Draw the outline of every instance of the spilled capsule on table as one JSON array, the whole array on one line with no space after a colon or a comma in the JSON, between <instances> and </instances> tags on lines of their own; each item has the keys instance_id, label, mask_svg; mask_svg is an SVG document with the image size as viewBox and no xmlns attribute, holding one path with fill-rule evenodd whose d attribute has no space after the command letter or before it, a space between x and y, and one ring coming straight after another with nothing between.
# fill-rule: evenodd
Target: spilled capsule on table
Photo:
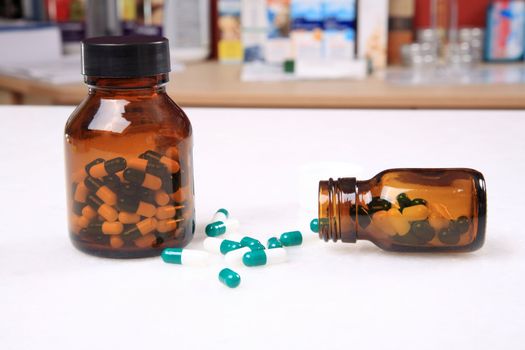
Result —
<instances>
[{"instance_id":1,"label":"spilled capsule on table","mask_svg":"<svg viewBox=\"0 0 525 350\"><path fill-rule=\"evenodd\" d=\"M293 231L289 232L282 233L279 239L283 246L289 247L290 246L294 246L301 245L303 241L303 239L302 235L300 231Z\"/></svg>"},{"instance_id":2,"label":"spilled capsule on table","mask_svg":"<svg viewBox=\"0 0 525 350\"><path fill-rule=\"evenodd\" d=\"M285 248L277 248L273 249L263 250L250 251L245 253L242 260L244 265L250 267L276 264L285 262L287 259L287 254Z\"/></svg>"},{"instance_id":3,"label":"spilled capsule on table","mask_svg":"<svg viewBox=\"0 0 525 350\"><path fill-rule=\"evenodd\" d=\"M244 236L240 241L241 246L250 248L252 250L261 250L265 249L264 245L258 240L254 238L248 236Z\"/></svg>"},{"instance_id":4,"label":"spilled capsule on table","mask_svg":"<svg viewBox=\"0 0 525 350\"><path fill-rule=\"evenodd\" d=\"M210 252L215 253L219 253L224 255L233 250L238 249L243 247L239 242L232 241L227 239L223 239L212 237L207 237L203 243L204 249Z\"/></svg>"},{"instance_id":5,"label":"spilled capsule on table","mask_svg":"<svg viewBox=\"0 0 525 350\"><path fill-rule=\"evenodd\" d=\"M239 221L234 219L229 219L225 221L219 221L213 222L207 225L205 229L206 236L214 237L219 236L226 233L231 233L236 232L239 226Z\"/></svg>"},{"instance_id":6,"label":"spilled capsule on table","mask_svg":"<svg viewBox=\"0 0 525 350\"><path fill-rule=\"evenodd\" d=\"M207 266L210 262L210 253L202 251L179 248L165 248L162 253L161 256L164 262L173 264L195 266Z\"/></svg>"},{"instance_id":7,"label":"spilled capsule on table","mask_svg":"<svg viewBox=\"0 0 525 350\"><path fill-rule=\"evenodd\" d=\"M226 286L230 288L235 288L239 286L241 281L240 275L236 272L228 268L223 268L219 273L218 277L220 282Z\"/></svg>"}]
</instances>

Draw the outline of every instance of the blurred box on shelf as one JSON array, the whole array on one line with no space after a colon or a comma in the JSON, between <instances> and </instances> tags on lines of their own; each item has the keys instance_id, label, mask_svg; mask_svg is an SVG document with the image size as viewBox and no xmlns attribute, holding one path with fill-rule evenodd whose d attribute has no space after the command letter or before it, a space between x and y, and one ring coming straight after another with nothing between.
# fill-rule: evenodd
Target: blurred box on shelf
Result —
<instances>
[{"instance_id":1,"label":"blurred box on shelf","mask_svg":"<svg viewBox=\"0 0 525 350\"><path fill-rule=\"evenodd\" d=\"M245 48L244 67L240 78L245 81L266 81L308 79L316 79L363 78L366 74L366 65L363 60L356 60L355 54L356 28L356 0L267 0L263 1L250 1L250 6L242 7L243 41Z\"/></svg>"},{"instance_id":2,"label":"blurred box on shelf","mask_svg":"<svg viewBox=\"0 0 525 350\"><path fill-rule=\"evenodd\" d=\"M52 83L64 83L81 81L79 55L62 56L62 47L60 29L55 25L48 23L39 23L23 21L17 21L10 23L0 22L0 47L9 47L0 57L0 74L26 79L44 81Z\"/></svg>"},{"instance_id":3,"label":"blurred box on shelf","mask_svg":"<svg viewBox=\"0 0 525 350\"><path fill-rule=\"evenodd\" d=\"M323 26L323 4L322 0L292 0L291 7L291 36L294 55L294 60L320 60L323 56L322 52Z\"/></svg>"},{"instance_id":4,"label":"blurred box on shelf","mask_svg":"<svg viewBox=\"0 0 525 350\"><path fill-rule=\"evenodd\" d=\"M218 58L220 62L235 63L240 63L243 59L243 45L241 39L241 0L218 0L218 27L219 31L218 46Z\"/></svg>"},{"instance_id":5,"label":"blurred box on shelf","mask_svg":"<svg viewBox=\"0 0 525 350\"><path fill-rule=\"evenodd\" d=\"M268 28L266 14L266 0L242 0L241 6L241 35L244 52L244 62L265 61L265 46L267 39L267 34Z\"/></svg>"},{"instance_id":6,"label":"blurred box on shelf","mask_svg":"<svg viewBox=\"0 0 525 350\"><path fill-rule=\"evenodd\" d=\"M373 71L384 69L387 64L387 47L388 25L388 0L358 0L358 25L357 29L358 37L357 41L358 45L357 51L359 58L364 59L368 62L370 70Z\"/></svg>"},{"instance_id":7,"label":"blurred box on shelf","mask_svg":"<svg viewBox=\"0 0 525 350\"><path fill-rule=\"evenodd\" d=\"M268 29L264 52L266 61L272 63L282 63L293 58L292 47L290 36L291 30L291 15L290 0L267 0L267 9Z\"/></svg>"},{"instance_id":8,"label":"blurred box on shelf","mask_svg":"<svg viewBox=\"0 0 525 350\"><path fill-rule=\"evenodd\" d=\"M324 40L324 55L325 59L338 61L351 60L355 58L356 22L356 7L355 0L324 0L324 21L323 25L324 31L323 42Z\"/></svg>"},{"instance_id":9,"label":"blurred box on shelf","mask_svg":"<svg viewBox=\"0 0 525 350\"><path fill-rule=\"evenodd\" d=\"M62 52L61 37L60 30L57 26L50 23L25 21L26 20L6 21L0 21L0 47L5 48L0 56L0 65L5 67L7 65L19 65L27 63L58 60L61 56Z\"/></svg>"}]
</instances>

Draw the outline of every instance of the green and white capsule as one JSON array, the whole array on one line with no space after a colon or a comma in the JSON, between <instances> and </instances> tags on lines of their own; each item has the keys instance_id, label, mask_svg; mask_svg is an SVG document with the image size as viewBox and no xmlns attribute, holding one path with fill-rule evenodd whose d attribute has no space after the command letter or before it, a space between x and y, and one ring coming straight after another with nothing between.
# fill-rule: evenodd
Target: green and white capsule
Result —
<instances>
[{"instance_id":1,"label":"green and white capsule","mask_svg":"<svg viewBox=\"0 0 525 350\"><path fill-rule=\"evenodd\" d=\"M275 237L272 237L268 239L267 246L268 249L282 248L283 246L279 240L279 239Z\"/></svg>"},{"instance_id":2,"label":"green and white capsule","mask_svg":"<svg viewBox=\"0 0 525 350\"><path fill-rule=\"evenodd\" d=\"M173 264L195 266L205 266L209 265L210 261L210 253L202 251L179 248L165 248L162 253L161 256L164 262Z\"/></svg>"},{"instance_id":3,"label":"green and white capsule","mask_svg":"<svg viewBox=\"0 0 525 350\"><path fill-rule=\"evenodd\" d=\"M248 236L244 236L240 241L241 246L245 247L249 247L252 250L261 250L265 249L264 245L258 240L254 238Z\"/></svg>"},{"instance_id":4,"label":"green and white capsule","mask_svg":"<svg viewBox=\"0 0 525 350\"><path fill-rule=\"evenodd\" d=\"M285 262L287 259L286 249L282 248L274 248L276 249L261 250L246 252L243 256L242 260L245 266L252 267L256 266L269 265L281 263Z\"/></svg>"},{"instance_id":5,"label":"green and white capsule","mask_svg":"<svg viewBox=\"0 0 525 350\"><path fill-rule=\"evenodd\" d=\"M232 241L227 239L223 239L212 237L208 237L203 241L204 249L210 252L218 254L219 253L223 255L233 250L238 249L243 247L239 242Z\"/></svg>"},{"instance_id":6,"label":"green and white capsule","mask_svg":"<svg viewBox=\"0 0 525 350\"><path fill-rule=\"evenodd\" d=\"M205 229L206 236L215 237L222 235L226 233L232 233L236 232L239 226L239 221L232 219L233 220L219 221L213 222L207 225Z\"/></svg>"},{"instance_id":7,"label":"green and white capsule","mask_svg":"<svg viewBox=\"0 0 525 350\"><path fill-rule=\"evenodd\" d=\"M282 233L279 240L285 247L301 245L303 241L303 237L300 231L293 231L289 232Z\"/></svg>"},{"instance_id":8,"label":"green and white capsule","mask_svg":"<svg viewBox=\"0 0 525 350\"><path fill-rule=\"evenodd\" d=\"M234 266L242 266L243 262L243 257L245 253L253 251L248 247L242 247L242 248L234 250L231 251L225 254L225 261L227 265Z\"/></svg>"},{"instance_id":9,"label":"green and white capsule","mask_svg":"<svg viewBox=\"0 0 525 350\"><path fill-rule=\"evenodd\" d=\"M219 208L213 216L211 222L223 221L223 222L228 220L229 218L229 211L223 208Z\"/></svg>"},{"instance_id":10,"label":"green and white capsule","mask_svg":"<svg viewBox=\"0 0 525 350\"><path fill-rule=\"evenodd\" d=\"M218 277L220 282L230 288L234 288L238 287L241 281L240 275L234 271L228 268L223 268L219 273Z\"/></svg>"}]
</instances>

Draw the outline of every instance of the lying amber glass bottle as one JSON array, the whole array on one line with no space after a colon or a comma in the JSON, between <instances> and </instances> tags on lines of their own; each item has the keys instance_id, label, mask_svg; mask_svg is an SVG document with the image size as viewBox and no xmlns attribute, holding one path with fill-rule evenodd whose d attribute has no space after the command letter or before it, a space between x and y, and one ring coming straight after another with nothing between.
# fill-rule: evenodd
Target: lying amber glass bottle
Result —
<instances>
[{"instance_id":1,"label":"lying amber glass bottle","mask_svg":"<svg viewBox=\"0 0 525 350\"><path fill-rule=\"evenodd\" d=\"M325 240L341 241L354 243L357 239L369 240L381 248L390 251L421 252L459 251L473 251L478 249L484 244L486 221L486 191L484 178L480 172L470 169L392 169L381 172L368 181L359 181L354 178L343 178L336 180L321 181L319 188L319 236Z\"/></svg>"},{"instance_id":2,"label":"lying amber glass bottle","mask_svg":"<svg viewBox=\"0 0 525 350\"><path fill-rule=\"evenodd\" d=\"M165 90L170 68L168 42L164 37L111 37L86 39L82 44L82 67L89 90L88 96L72 114L65 127L65 154L68 197L69 231L73 244L81 250L95 255L118 258L132 258L159 255L165 247L183 247L189 243L195 231L192 152L192 131L190 121L182 110L170 99Z\"/></svg>"}]
</instances>

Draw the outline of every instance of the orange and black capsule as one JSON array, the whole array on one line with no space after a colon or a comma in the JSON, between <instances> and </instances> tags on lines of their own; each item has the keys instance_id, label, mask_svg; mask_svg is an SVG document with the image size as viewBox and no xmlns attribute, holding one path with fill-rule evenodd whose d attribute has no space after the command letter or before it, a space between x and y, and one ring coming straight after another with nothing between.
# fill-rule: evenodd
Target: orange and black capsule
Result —
<instances>
[{"instance_id":1,"label":"orange and black capsule","mask_svg":"<svg viewBox=\"0 0 525 350\"><path fill-rule=\"evenodd\" d=\"M137 233L144 236L156 230L157 226L157 220L154 218L147 218L131 226L122 232L123 236L137 237Z\"/></svg>"},{"instance_id":2,"label":"orange and black capsule","mask_svg":"<svg viewBox=\"0 0 525 350\"><path fill-rule=\"evenodd\" d=\"M150 150L149 150L139 156L139 158L147 159L147 160L160 162L161 163L165 165L168 169L170 173L175 173L179 172L180 168L180 167L179 163L175 160L166 156L164 156L154 151Z\"/></svg>"},{"instance_id":3,"label":"orange and black capsule","mask_svg":"<svg viewBox=\"0 0 525 350\"><path fill-rule=\"evenodd\" d=\"M135 169L144 172L155 175L155 176L162 177L169 174L167 167L163 164L157 161L140 158L135 158L128 160L127 166L131 169Z\"/></svg>"},{"instance_id":4,"label":"orange and black capsule","mask_svg":"<svg viewBox=\"0 0 525 350\"><path fill-rule=\"evenodd\" d=\"M127 197L134 197L140 199L149 203L156 203L156 192L147 188L141 186L133 183L125 183L121 185L119 191L119 195Z\"/></svg>"},{"instance_id":5,"label":"orange and black capsule","mask_svg":"<svg viewBox=\"0 0 525 350\"><path fill-rule=\"evenodd\" d=\"M130 213L134 213L140 215L140 216L151 217L155 216L156 212L156 207L152 204L133 197L122 196L118 198L118 208L123 211Z\"/></svg>"},{"instance_id":6,"label":"orange and black capsule","mask_svg":"<svg viewBox=\"0 0 525 350\"><path fill-rule=\"evenodd\" d=\"M124 178L128 181L139 185L144 187L155 191L160 189L162 185L162 179L154 175L140 171L136 169L129 168L124 171Z\"/></svg>"},{"instance_id":7,"label":"orange and black capsule","mask_svg":"<svg viewBox=\"0 0 525 350\"><path fill-rule=\"evenodd\" d=\"M117 221L113 222L106 222L108 221L101 223L93 223L87 226L87 233L95 234L114 235L118 235L122 233L124 229L124 225L121 223Z\"/></svg>"},{"instance_id":8,"label":"orange and black capsule","mask_svg":"<svg viewBox=\"0 0 525 350\"><path fill-rule=\"evenodd\" d=\"M86 166L86 171L88 175L97 178L102 178L102 177L117 173L119 171L124 170L127 166L126 160L122 157L118 157L110 160L105 161L101 158L99 158L94 161L90 163Z\"/></svg>"},{"instance_id":9,"label":"orange and black capsule","mask_svg":"<svg viewBox=\"0 0 525 350\"><path fill-rule=\"evenodd\" d=\"M107 186L101 181L88 175L84 181L85 186L98 197L106 203L110 205L115 205L117 202L117 195Z\"/></svg>"},{"instance_id":10,"label":"orange and black capsule","mask_svg":"<svg viewBox=\"0 0 525 350\"><path fill-rule=\"evenodd\" d=\"M118 212L111 206L105 203L100 198L95 195L88 195L86 200L87 204L93 208L99 215L107 221L112 222L117 220L118 216Z\"/></svg>"}]
</instances>

